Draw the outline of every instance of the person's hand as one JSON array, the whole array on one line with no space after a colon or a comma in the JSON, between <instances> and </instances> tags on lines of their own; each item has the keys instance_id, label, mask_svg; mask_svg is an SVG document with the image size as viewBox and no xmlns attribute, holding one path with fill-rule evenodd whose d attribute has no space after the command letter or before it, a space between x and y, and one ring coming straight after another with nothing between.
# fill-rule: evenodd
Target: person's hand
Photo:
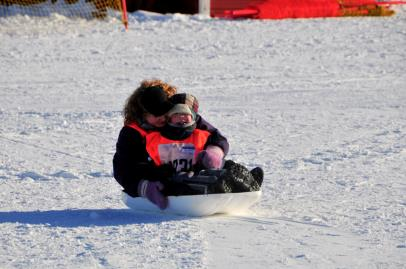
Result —
<instances>
[{"instance_id":1,"label":"person's hand","mask_svg":"<svg viewBox=\"0 0 406 269\"><path fill-rule=\"evenodd\" d=\"M223 151L220 147L216 146L208 146L207 148L198 154L196 162L202 165L204 168L209 169L219 169L222 167L223 163L224 152Z\"/></svg>"},{"instance_id":2,"label":"person's hand","mask_svg":"<svg viewBox=\"0 0 406 269\"><path fill-rule=\"evenodd\" d=\"M157 181L155 181L141 180L138 186L138 192L139 196L147 198L150 201L156 205L162 210L166 208L168 205L168 199L167 197L163 195L161 191L163 190L164 186L161 182Z\"/></svg>"}]
</instances>

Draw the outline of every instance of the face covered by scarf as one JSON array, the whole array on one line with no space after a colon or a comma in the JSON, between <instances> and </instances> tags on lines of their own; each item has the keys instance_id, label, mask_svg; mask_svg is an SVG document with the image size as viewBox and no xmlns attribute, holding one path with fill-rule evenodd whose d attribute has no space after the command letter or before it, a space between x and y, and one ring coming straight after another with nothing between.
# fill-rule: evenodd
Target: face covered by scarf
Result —
<instances>
[{"instance_id":1,"label":"face covered by scarf","mask_svg":"<svg viewBox=\"0 0 406 269\"><path fill-rule=\"evenodd\" d=\"M196 123L195 121L196 115L188 105L184 104L175 104L173 108L167 113L168 119L168 123L161 129L161 134L167 138L174 140L182 140L190 136L196 127Z\"/></svg>"}]
</instances>

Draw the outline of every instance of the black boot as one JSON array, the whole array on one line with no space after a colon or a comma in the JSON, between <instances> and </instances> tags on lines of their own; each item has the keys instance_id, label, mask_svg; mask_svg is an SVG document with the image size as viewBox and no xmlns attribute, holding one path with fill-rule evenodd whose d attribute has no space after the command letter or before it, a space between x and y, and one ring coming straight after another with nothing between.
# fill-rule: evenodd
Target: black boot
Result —
<instances>
[{"instance_id":1,"label":"black boot","mask_svg":"<svg viewBox=\"0 0 406 269\"><path fill-rule=\"evenodd\" d=\"M205 169L207 170L202 170L198 173L198 177L214 177L215 179L213 183L208 184L208 193L231 193L232 191L232 187L230 186L230 182L227 182L224 177L221 177L226 173L226 169Z\"/></svg>"},{"instance_id":2,"label":"black boot","mask_svg":"<svg viewBox=\"0 0 406 269\"><path fill-rule=\"evenodd\" d=\"M225 179L219 178L216 183L209 186L208 193L231 193L232 191L232 189L229 183L224 180Z\"/></svg>"},{"instance_id":3,"label":"black boot","mask_svg":"<svg viewBox=\"0 0 406 269\"><path fill-rule=\"evenodd\" d=\"M237 163L233 162L235 161L230 160L226 160L224 163L223 168L224 169L228 170Z\"/></svg>"},{"instance_id":4,"label":"black boot","mask_svg":"<svg viewBox=\"0 0 406 269\"><path fill-rule=\"evenodd\" d=\"M232 192L243 192L258 191L259 187L249 170L242 165L229 160L224 164L225 173L219 178L226 182L232 188Z\"/></svg>"},{"instance_id":5,"label":"black boot","mask_svg":"<svg viewBox=\"0 0 406 269\"><path fill-rule=\"evenodd\" d=\"M256 167L250 171L251 174L259 186L261 186L263 181L264 176L264 172L262 168L258 167Z\"/></svg>"}]
</instances>

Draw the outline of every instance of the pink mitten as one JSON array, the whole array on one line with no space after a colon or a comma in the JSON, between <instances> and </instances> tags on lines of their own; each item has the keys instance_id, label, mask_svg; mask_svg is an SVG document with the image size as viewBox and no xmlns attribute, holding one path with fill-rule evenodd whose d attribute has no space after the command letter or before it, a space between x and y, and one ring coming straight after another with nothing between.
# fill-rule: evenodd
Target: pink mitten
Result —
<instances>
[{"instance_id":1,"label":"pink mitten","mask_svg":"<svg viewBox=\"0 0 406 269\"><path fill-rule=\"evenodd\" d=\"M223 163L224 152L223 151L220 147L216 146L208 146L207 148L198 154L197 159L197 163L199 163L204 167L207 169L219 169L222 167Z\"/></svg>"},{"instance_id":2,"label":"pink mitten","mask_svg":"<svg viewBox=\"0 0 406 269\"><path fill-rule=\"evenodd\" d=\"M158 181L155 181L141 180L138 186L138 193L141 197L145 197L150 201L156 205L162 210L166 208L168 205L168 201L167 197L162 194L161 191L162 191L164 187L162 183Z\"/></svg>"}]
</instances>

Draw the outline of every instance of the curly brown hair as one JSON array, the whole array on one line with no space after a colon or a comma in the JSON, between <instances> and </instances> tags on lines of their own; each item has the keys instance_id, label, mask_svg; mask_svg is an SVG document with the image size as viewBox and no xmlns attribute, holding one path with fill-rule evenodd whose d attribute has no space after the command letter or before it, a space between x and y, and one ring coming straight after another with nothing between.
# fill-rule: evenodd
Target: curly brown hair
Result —
<instances>
[{"instance_id":1,"label":"curly brown hair","mask_svg":"<svg viewBox=\"0 0 406 269\"><path fill-rule=\"evenodd\" d=\"M139 87L130 95L126 101L123 111L124 119L124 124L129 124L133 122L142 123L146 111L142 104L140 100L142 95L148 88L155 87L161 87L166 93L170 97L177 93L177 88L174 86L157 79L153 79L151 80L145 80L141 82Z\"/></svg>"}]
</instances>

